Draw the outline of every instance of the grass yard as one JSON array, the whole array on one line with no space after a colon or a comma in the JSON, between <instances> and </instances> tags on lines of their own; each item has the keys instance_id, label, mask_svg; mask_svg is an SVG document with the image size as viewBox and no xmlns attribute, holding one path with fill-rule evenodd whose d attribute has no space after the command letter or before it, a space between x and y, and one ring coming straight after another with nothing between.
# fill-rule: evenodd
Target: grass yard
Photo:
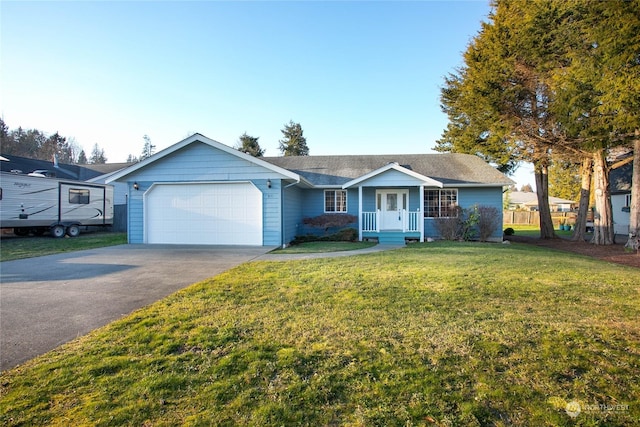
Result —
<instances>
[{"instance_id":1,"label":"grass yard","mask_svg":"<svg viewBox=\"0 0 640 427\"><path fill-rule=\"evenodd\" d=\"M377 243L373 242L354 242L332 241L318 241L314 242L308 242L296 245L289 246L285 248L277 249L271 253L278 254L294 254L321 253L356 250L376 246Z\"/></svg>"},{"instance_id":2,"label":"grass yard","mask_svg":"<svg viewBox=\"0 0 640 427\"><path fill-rule=\"evenodd\" d=\"M35 237L3 237L0 242L0 261L6 261L54 254L64 252L70 252L80 250L123 244L127 244L127 237L126 233L101 232L92 232L90 233L83 233L76 237L72 238L66 237L58 239L49 236Z\"/></svg>"},{"instance_id":3,"label":"grass yard","mask_svg":"<svg viewBox=\"0 0 640 427\"><path fill-rule=\"evenodd\" d=\"M508 224L507 225L503 225L503 229L510 228L514 229L515 235L519 236L536 237L540 237L540 225ZM555 234L560 237L571 238L573 231L561 230L555 228Z\"/></svg>"},{"instance_id":4,"label":"grass yard","mask_svg":"<svg viewBox=\"0 0 640 427\"><path fill-rule=\"evenodd\" d=\"M523 245L437 242L355 257L279 262L252 262L195 285L0 376L0 425L201 425L502 426L630 426L640 418L640 283L637 270L567 253Z\"/></svg>"}]
</instances>

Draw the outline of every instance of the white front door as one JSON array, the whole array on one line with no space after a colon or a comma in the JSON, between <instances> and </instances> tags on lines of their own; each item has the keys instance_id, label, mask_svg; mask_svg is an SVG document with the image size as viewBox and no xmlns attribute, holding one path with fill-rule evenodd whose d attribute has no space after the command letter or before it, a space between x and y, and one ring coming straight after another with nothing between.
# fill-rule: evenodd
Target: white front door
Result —
<instances>
[{"instance_id":1,"label":"white front door","mask_svg":"<svg viewBox=\"0 0 640 427\"><path fill-rule=\"evenodd\" d=\"M377 190L377 208L380 212L380 230L403 230L403 218L404 212L407 208L408 200L408 192L405 190Z\"/></svg>"}]
</instances>

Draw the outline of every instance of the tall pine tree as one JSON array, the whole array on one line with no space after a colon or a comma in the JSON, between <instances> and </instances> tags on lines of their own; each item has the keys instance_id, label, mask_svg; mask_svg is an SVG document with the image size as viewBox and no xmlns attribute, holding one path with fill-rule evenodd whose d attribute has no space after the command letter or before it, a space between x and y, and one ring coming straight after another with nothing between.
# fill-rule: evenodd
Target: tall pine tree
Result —
<instances>
[{"instance_id":1,"label":"tall pine tree","mask_svg":"<svg viewBox=\"0 0 640 427\"><path fill-rule=\"evenodd\" d=\"M236 147L237 150L245 153L250 155L254 157L262 157L266 151L260 148L258 141L259 137L250 136L245 132L239 138L239 142Z\"/></svg>"},{"instance_id":2,"label":"tall pine tree","mask_svg":"<svg viewBox=\"0 0 640 427\"><path fill-rule=\"evenodd\" d=\"M303 131L300 124L290 121L281 131L283 135L283 139L279 140L279 149L284 156L309 156L309 149L306 142L306 139L303 135Z\"/></svg>"}]
</instances>

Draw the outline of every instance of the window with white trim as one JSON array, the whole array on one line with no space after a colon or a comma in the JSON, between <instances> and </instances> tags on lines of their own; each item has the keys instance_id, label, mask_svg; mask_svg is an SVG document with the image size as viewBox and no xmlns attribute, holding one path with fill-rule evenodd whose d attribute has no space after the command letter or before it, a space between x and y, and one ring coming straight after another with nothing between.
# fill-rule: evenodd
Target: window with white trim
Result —
<instances>
[{"instance_id":1,"label":"window with white trim","mask_svg":"<svg viewBox=\"0 0 640 427\"><path fill-rule=\"evenodd\" d=\"M443 189L441 190L424 190L424 217L430 217L434 218L445 217L458 217L458 189Z\"/></svg>"},{"instance_id":2,"label":"window with white trim","mask_svg":"<svg viewBox=\"0 0 640 427\"><path fill-rule=\"evenodd\" d=\"M324 211L328 213L333 212L347 212L347 190L324 190L324 198L325 202Z\"/></svg>"}]
</instances>

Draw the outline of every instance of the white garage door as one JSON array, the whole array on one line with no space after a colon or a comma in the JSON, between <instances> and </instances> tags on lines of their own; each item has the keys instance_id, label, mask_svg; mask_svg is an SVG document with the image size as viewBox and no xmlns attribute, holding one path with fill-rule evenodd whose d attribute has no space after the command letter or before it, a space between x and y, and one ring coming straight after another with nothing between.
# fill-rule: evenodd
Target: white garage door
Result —
<instances>
[{"instance_id":1,"label":"white garage door","mask_svg":"<svg viewBox=\"0 0 640 427\"><path fill-rule=\"evenodd\" d=\"M250 182L232 183L160 184L153 186L145 196L146 228L146 243L185 244L238 245L262 245L262 193Z\"/></svg>"}]
</instances>

